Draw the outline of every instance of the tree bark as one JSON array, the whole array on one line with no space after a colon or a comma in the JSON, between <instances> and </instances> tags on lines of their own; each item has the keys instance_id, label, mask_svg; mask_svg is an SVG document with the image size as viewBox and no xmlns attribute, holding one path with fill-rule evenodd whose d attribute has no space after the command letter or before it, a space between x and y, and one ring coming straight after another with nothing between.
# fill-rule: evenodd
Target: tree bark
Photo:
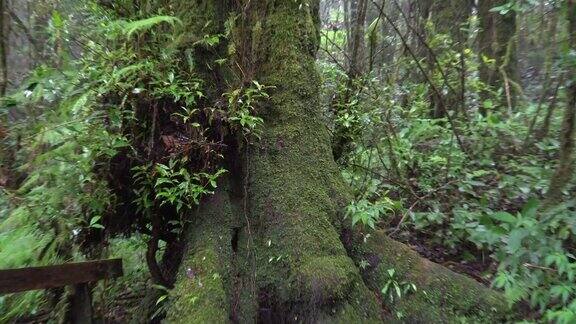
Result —
<instances>
[{"instance_id":1,"label":"tree bark","mask_svg":"<svg viewBox=\"0 0 576 324\"><path fill-rule=\"evenodd\" d=\"M337 95L335 102L337 104L333 109L336 116L342 113L346 113L352 98L353 94L361 90L362 86L360 82L361 78L367 71L367 65L365 34L365 27L368 3L367 0L352 0L352 8L351 12L354 13L351 30L347 32L351 34L351 42L348 46L348 70L346 74L346 78L345 89ZM336 160L338 160L345 155L349 149L348 147L354 136L349 128L337 124L335 126L333 144L333 154Z\"/></svg>"},{"instance_id":2,"label":"tree bark","mask_svg":"<svg viewBox=\"0 0 576 324\"><path fill-rule=\"evenodd\" d=\"M425 322L450 321L465 318L472 320L497 321L504 313L505 304L500 295L469 279L422 259L403 245L392 241L382 234L349 229L341 211L350 198L331 153L330 135L322 123L319 96L320 79L315 66L315 56L318 46L317 1L311 1L307 7L296 1L264 0L236 9L248 14L246 30L259 30L258 38L248 42L259 56L254 75L261 84L276 87L271 92L270 102L260 109L260 116L266 121L259 141L252 145L239 145L236 155L229 158L229 176L221 181L218 191L201 204L190 227L183 261L172 294L173 302L168 312L167 321L178 323L214 322L267 323L300 322L376 322L396 319L400 311L409 319ZM419 285L419 291L394 304L384 304L380 290L385 283L385 270L395 267L401 276ZM364 272L358 266L363 261L370 263Z\"/></svg>"},{"instance_id":3,"label":"tree bark","mask_svg":"<svg viewBox=\"0 0 576 324\"><path fill-rule=\"evenodd\" d=\"M408 18L407 24L411 24L413 28L410 34L410 38L412 46L419 57L425 57L427 49L422 43L421 38L426 35L426 24L430 16L430 12L432 7L433 1L423 1L413 0L409 2L406 15Z\"/></svg>"}]
</instances>

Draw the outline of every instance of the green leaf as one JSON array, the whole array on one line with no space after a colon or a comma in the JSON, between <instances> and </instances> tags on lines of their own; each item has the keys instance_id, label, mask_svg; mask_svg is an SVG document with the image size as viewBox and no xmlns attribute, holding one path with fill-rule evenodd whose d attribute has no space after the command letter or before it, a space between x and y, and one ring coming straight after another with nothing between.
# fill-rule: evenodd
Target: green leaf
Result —
<instances>
[{"instance_id":1,"label":"green leaf","mask_svg":"<svg viewBox=\"0 0 576 324\"><path fill-rule=\"evenodd\" d=\"M507 248L508 252L512 254L518 252L518 250L522 247L522 243L523 239L528 235L527 231L522 229L518 229L511 232L508 238L508 244Z\"/></svg>"},{"instance_id":2,"label":"green leaf","mask_svg":"<svg viewBox=\"0 0 576 324\"><path fill-rule=\"evenodd\" d=\"M490 12L494 12L499 13L502 15L505 15L512 10L514 6L514 2L512 1L509 2L503 5L495 7L490 9Z\"/></svg>"},{"instance_id":3,"label":"green leaf","mask_svg":"<svg viewBox=\"0 0 576 324\"><path fill-rule=\"evenodd\" d=\"M54 10L52 13L52 17L51 21L53 25L56 29L61 29L63 26L64 28L64 21L59 11Z\"/></svg>"},{"instance_id":4,"label":"green leaf","mask_svg":"<svg viewBox=\"0 0 576 324\"><path fill-rule=\"evenodd\" d=\"M536 214L539 206L539 202L536 198L532 198L525 204L521 212L522 216L529 218L536 218Z\"/></svg>"},{"instance_id":5,"label":"green leaf","mask_svg":"<svg viewBox=\"0 0 576 324\"><path fill-rule=\"evenodd\" d=\"M402 295L401 290L399 285L396 283L394 283L394 287L397 295L399 299L400 297L401 299Z\"/></svg>"},{"instance_id":6,"label":"green leaf","mask_svg":"<svg viewBox=\"0 0 576 324\"><path fill-rule=\"evenodd\" d=\"M90 220L89 227L89 228L104 229L104 226L98 223L100 221L101 217L102 216L95 216Z\"/></svg>"},{"instance_id":7,"label":"green leaf","mask_svg":"<svg viewBox=\"0 0 576 324\"><path fill-rule=\"evenodd\" d=\"M517 218L511 214L506 212L497 212L495 213L490 215L491 218L499 221L512 224L517 222Z\"/></svg>"},{"instance_id":8,"label":"green leaf","mask_svg":"<svg viewBox=\"0 0 576 324\"><path fill-rule=\"evenodd\" d=\"M391 284L391 281L388 281L384 286L381 291L382 293L382 294L386 295L388 293L390 284Z\"/></svg>"},{"instance_id":9,"label":"green leaf","mask_svg":"<svg viewBox=\"0 0 576 324\"><path fill-rule=\"evenodd\" d=\"M164 295L160 296L156 302L156 305L160 304L163 301L169 296L167 295Z\"/></svg>"},{"instance_id":10,"label":"green leaf","mask_svg":"<svg viewBox=\"0 0 576 324\"><path fill-rule=\"evenodd\" d=\"M94 216L90 221L89 225L91 226L97 223L101 218L101 216Z\"/></svg>"}]
</instances>

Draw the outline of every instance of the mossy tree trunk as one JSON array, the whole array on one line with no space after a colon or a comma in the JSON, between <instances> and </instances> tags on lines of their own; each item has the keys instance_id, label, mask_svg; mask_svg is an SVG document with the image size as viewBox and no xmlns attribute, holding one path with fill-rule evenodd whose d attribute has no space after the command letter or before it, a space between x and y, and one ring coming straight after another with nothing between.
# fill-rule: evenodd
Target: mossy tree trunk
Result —
<instances>
[{"instance_id":1,"label":"mossy tree trunk","mask_svg":"<svg viewBox=\"0 0 576 324\"><path fill-rule=\"evenodd\" d=\"M520 80L517 55L516 22L516 13L512 10L504 14L490 10L509 2L506 0L480 0L478 4L478 13L480 24L479 42L481 67L479 72L481 81L495 90L501 90L501 98L500 105L512 109L516 104L517 98L520 91ZM486 92L484 98L490 97ZM487 113L483 109L482 113Z\"/></svg>"},{"instance_id":2,"label":"mossy tree trunk","mask_svg":"<svg viewBox=\"0 0 576 324\"><path fill-rule=\"evenodd\" d=\"M550 202L554 202L561 200L563 191L571 181L573 177L575 159L574 159L576 127L576 68L573 62L571 62L567 72L567 78L568 82L567 89L568 102L566 107L561 130L559 164L551 181L549 189L547 193L547 197ZM567 0L568 36L568 42L570 51L576 50L576 0Z\"/></svg>"},{"instance_id":3,"label":"mossy tree trunk","mask_svg":"<svg viewBox=\"0 0 576 324\"><path fill-rule=\"evenodd\" d=\"M503 313L505 303L499 295L471 280L425 260L405 246L389 239L381 233L348 229L349 220L343 220L342 207L348 203L350 197L332 156L330 134L322 123L319 101L320 79L315 67L315 57L318 46L318 1L261 0L244 2L232 10L239 17L233 39L234 47L249 46L250 50L238 51L255 55L244 62L250 62L251 74L262 84L272 87L270 101L258 110L265 122L260 139L252 145L241 144L228 152L228 176L222 180L216 193L204 201L195 213L189 229L183 261L180 267L166 321L176 323L235 322L245 323L322 322L377 322L396 319L400 313L410 322L455 322L461 319L496 321ZM386 270L394 267L402 278L415 283L419 288L418 292L407 295L395 304L385 303L381 291L386 282ZM223 11L220 1L198 1L203 8Z\"/></svg>"}]
</instances>

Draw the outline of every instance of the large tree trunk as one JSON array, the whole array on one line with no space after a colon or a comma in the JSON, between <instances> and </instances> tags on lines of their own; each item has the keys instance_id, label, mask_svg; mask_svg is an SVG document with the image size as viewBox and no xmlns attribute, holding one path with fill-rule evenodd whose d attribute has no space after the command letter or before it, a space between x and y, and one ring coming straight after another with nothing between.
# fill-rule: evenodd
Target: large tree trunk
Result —
<instances>
[{"instance_id":1,"label":"large tree trunk","mask_svg":"<svg viewBox=\"0 0 576 324\"><path fill-rule=\"evenodd\" d=\"M252 53L258 53L254 74L261 83L273 87L270 102L259 112L266 122L260 140L254 145L240 146L236 156L231 157L228 177L222 180L218 191L201 205L190 227L184 257L172 295L173 303L168 312L167 321L180 323L229 322L257 322L272 323L295 322L373 322L395 319L400 312L411 322L449 322L464 319L494 321L503 315L505 304L500 295L471 280L421 258L404 245L394 242L379 232L363 233L348 228L340 211L350 198L331 153L330 136L322 121L319 100L320 79L315 66L315 56L318 45L317 0L302 6L299 1L261 0L242 8L251 39ZM393 267L402 277L416 284L419 290L394 304L384 304L380 291L385 283L385 272ZM362 260L370 265L362 271L358 267Z\"/></svg>"},{"instance_id":2,"label":"large tree trunk","mask_svg":"<svg viewBox=\"0 0 576 324\"><path fill-rule=\"evenodd\" d=\"M506 4L508 0L480 0L478 6L478 14L480 22L479 44L481 57L480 78L485 84L495 89L500 89L503 91L501 104L512 109L516 104L517 98L520 88L520 79L518 67L516 37L516 14L513 10L502 16L499 12L491 12L492 8ZM493 60L493 63L489 63L485 60ZM484 94L485 99L490 96Z\"/></svg>"}]
</instances>

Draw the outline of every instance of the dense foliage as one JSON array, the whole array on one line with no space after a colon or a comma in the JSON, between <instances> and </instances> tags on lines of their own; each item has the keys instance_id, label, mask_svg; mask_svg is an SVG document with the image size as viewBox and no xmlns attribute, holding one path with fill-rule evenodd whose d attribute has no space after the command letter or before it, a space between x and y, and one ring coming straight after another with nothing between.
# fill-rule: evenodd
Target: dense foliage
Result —
<instances>
[{"instance_id":1,"label":"dense foliage","mask_svg":"<svg viewBox=\"0 0 576 324\"><path fill-rule=\"evenodd\" d=\"M415 245L421 253L471 275L504 291L511 304L526 301L535 312L529 315L548 321L568 323L576 319L575 262L573 241L576 222L574 218L573 180L558 199L547 199L546 193L554 172L560 148L558 133L562 117L554 105L564 105L569 95L561 77L571 66L572 51L565 46L553 57L546 56L549 67L547 84L529 85L514 107L507 107L505 89L489 86L476 73L482 61L490 58L477 55L475 47L479 31L476 17L472 16L462 24L467 32L466 46L460 51L454 50L458 45L452 35L438 32L430 19L422 32L426 50L432 51L437 63L433 69L420 70L426 76L414 78L414 74L424 62L408 54L398 57L392 66L384 66L384 71L370 67L365 74L351 81L339 50L345 47L345 38L329 29L323 34L326 62L321 64L326 80L326 110L336 111L333 126L336 132L346 131L348 151L340 160L346 178L355 189L356 199L347 211L352 222L387 228L392 236ZM430 114L431 97L439 90L449 105L450 92L461 91L462 100L447 107L447 116L440 118ZM541 14L535 4L511 2L491 10L504 15L513 10L530 22L533 14ZM380 24L387 28L410 28L411 21L391 21L376 12L376 18L366 31L367 46L372 46L371 32ZM328 26L340 25L344 16L338 9L330 9ZM394 45L394 41L403 42L401 34L384 36L384 46L397 46L397 51L407 44ZM548 10L557 10L556 4L543 4ZM466 85L465 90L458 89L460 81ZM461 63L465 70L457 70Z\"/></svg>"}]
</instances>

